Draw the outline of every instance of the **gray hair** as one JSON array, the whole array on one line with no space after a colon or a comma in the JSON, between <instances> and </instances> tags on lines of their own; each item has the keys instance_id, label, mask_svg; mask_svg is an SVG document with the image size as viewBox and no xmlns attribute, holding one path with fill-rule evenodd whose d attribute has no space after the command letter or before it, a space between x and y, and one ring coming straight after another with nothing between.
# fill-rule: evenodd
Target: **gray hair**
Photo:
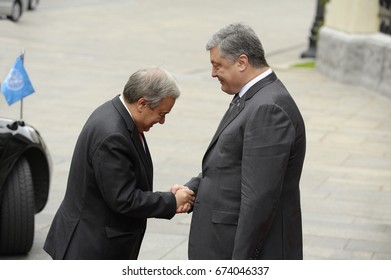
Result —
<instances>
[{"instance_id":1,"label":"gray hair","mask_svg":"<svg viewBox=\"0 0 391 280\"><path fill-rule=\"evenodd\" d=\"M229 61L234 62L239 56L243 54L247 56L250 64L254 67L258 68L268 66L267 62L265 58L265 53L262 45L258 37L254 31L250 26L245 25L241 23L235 23L227 26L221 29L213 35L209 41L206 46L206 50L209 51L216 46L219 47L219 51L220 55L228 59Z\"/></svg>"},{"instance_id":2,"label":"gray hair","mask_svg":"<svg viewBox=\"0 0 391 280\"><path fill-rule=\"evenodd\" d=\"M177 99L180 95L180 91L176 82L173 76L167 71L161 68L157 67L150 67L141 69L132 74L129 79L124 88L123 93L124 99L129 103L133 103L137 102L140 98L144 98L149 101L149 107L153 109L158 106L161 100L168 96Z\"/></svg>"}]
</instances>

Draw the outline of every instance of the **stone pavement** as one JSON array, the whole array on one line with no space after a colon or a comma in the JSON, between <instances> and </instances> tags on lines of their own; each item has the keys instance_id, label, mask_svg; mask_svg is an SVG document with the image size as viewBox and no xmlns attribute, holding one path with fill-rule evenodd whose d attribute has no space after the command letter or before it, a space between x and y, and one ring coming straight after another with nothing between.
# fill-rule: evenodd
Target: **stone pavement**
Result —
<instances>
[{"instance_id":1,"label":"stone pavement","mask_svg":"<svg viewBox=\"0 0 391 280\"><path fill-rule=\"evenodd\" d=\"M259 35L264 45L269 63L294 97L305 119L307 131L307 152L301 184L305 259L351 259L356 260L391 259L391 99L358 86L338 83L320 74L316 69L292 67L293 64L303 62L297 57L307 48L307 39L314 15L316 0L291 1L287 0L271 1L261 0L237 1L215 0L189 1L169 0L162 12L160 0L127 1L123 0L112 2L100 0L76 1L45 0L36 12L26 13L19 24L0 19L0 81L5 77L21 48L26 50L25 65L37 92L24 100L24 119L38 129L49 146L53 159L53 176L49 201L45 209L36 216L36 234L32 251L26 256L1 256L0 259L50 259L41 248L53 216L64 194L70 161L77 136L86 119L94 108L121 92L128 76L138 68L150 65L161 65L175 74L183 93L163 126L156 125L146 136L153 156L155 172L155 190L167 190L173 183L184 183L199 172L203 154L229 102L229 97L220 91L219 83L211 78L208 53L203 48L212 32L231 22L242 21L251 25ZM181 214L170 220L150 219L147 231L139 259L186 259L188 231L191 215ZM9 106L0 97L0 115L16 119L19 115L19 105Z\"/></svg>"}]
</instances>

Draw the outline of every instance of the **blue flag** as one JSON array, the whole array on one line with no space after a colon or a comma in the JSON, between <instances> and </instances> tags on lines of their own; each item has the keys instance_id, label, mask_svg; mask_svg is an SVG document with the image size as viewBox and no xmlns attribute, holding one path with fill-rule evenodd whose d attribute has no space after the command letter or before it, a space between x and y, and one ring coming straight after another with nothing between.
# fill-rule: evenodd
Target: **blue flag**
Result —
<instances>
[{"instance_id":1,"label":"blue flag","mask_svg":"<svg viewBox=\"0 0 391 280\"><path fill-rule=\"evenodd\" d=\"M20 55L17 59L15 64L8 74L1 86L1 90L4 95L8 105L12 105L14 103L35 92L35 91L31 83L23 64L22 58Z\"/></svg>"}]
</instances>

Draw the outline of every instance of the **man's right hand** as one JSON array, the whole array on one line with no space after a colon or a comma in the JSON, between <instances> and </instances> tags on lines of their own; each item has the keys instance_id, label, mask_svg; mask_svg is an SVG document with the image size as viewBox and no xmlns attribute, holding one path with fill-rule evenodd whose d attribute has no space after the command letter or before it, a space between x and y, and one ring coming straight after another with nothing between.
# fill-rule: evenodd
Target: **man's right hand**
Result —
<instances>
[{"instance_id":1,"label":"man's right hand","mask_svg":"<svg viewBox=\"0 0 391 280\"><path fill-rule=\"evenodd\" d=\"M186 187L182 186L182 187L175 190L175 195L177 206L177 213L181 213L188 212L194 204L195 196L194 192Z\"/></svg>"}]
</instances>

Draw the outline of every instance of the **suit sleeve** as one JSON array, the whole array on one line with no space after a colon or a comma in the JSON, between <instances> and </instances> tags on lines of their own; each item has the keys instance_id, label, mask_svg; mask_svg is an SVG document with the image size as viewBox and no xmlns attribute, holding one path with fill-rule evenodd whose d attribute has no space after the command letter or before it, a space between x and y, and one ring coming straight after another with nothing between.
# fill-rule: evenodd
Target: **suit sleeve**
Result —
<instances>
[{"instance_id":1,"label":"suit sleeve","mask_svg":"<svg viewBox=\"0 0 391 280\"><path fill-rule=\"evenodd\" d=\"M251 259L256 248L263 243L273 221L280 201L279 201L283 183L285 171L287 167L291 147L293 144L295 131L290 119L283 109L273 104L260 106L247 122L244 134L241 189L241 201L239 218L233 254L233 259Z\"/></svg>"},{"instance_id":2,"label":"suit sleeve","mask_svg":"<svg viewBox=\"0 0 391 280\"><path fill-rule=\"evenodd\" d=\"M135 148L122 134L112 134L105 138L92 154L92 162L94 173L99 190L109 208L113 211L120 214L135 218L148 218L153 217L170 219L175 215L176 209L176 200L174 195L170 192L160 192L144 191L149 189L146 171L142 164Z\"/></svg>"},{"instance_id":3,"label":"suit sleeve","mask_svg":"<svg viewBox=\"0 0 391 280\"><path fill-rule=\"evenodd\" d=\"M184 185L188 187L190 189L196 194L198 190L199 185L202 177L202 172L197 176L192 178L185 184Z\"/></svg>"}]
</instances>

